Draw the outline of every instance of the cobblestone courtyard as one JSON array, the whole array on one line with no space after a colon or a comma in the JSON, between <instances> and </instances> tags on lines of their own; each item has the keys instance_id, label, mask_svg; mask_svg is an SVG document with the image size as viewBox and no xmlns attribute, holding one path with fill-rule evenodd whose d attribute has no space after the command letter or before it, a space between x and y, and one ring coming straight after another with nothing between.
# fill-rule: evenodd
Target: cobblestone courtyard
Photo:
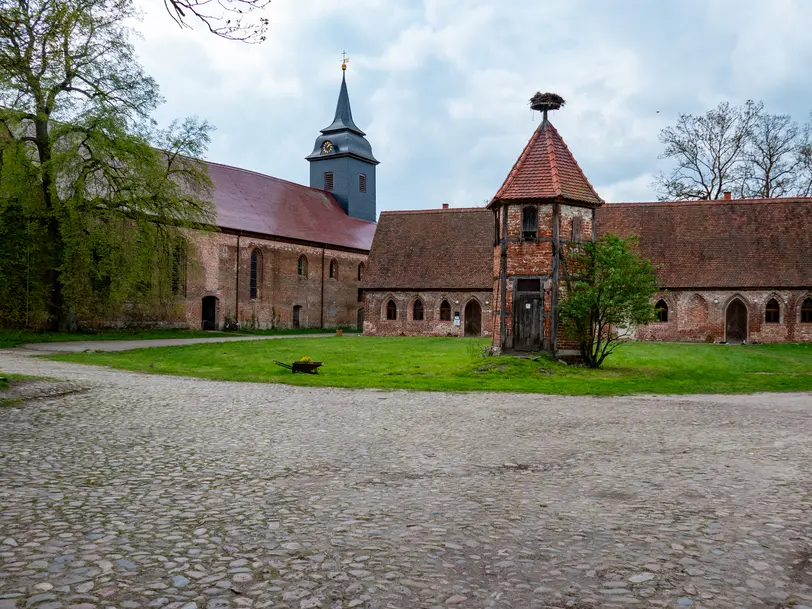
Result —
<instances>
[{"instance_id":1,"label":"cobblestone courtyard","mask_svg":"<svg viewBox=\"0 0 812 609\"><path fill-rule=\"evenodd\" d=\"M415 607L708 607L719 608L812 606L812 474L812 395L783 395L590 399L520 395L369 392L228 383L145 375L55 363L0 351L0 370L72 378L88 390L0 409L0 609L116 608L161 607L165 609Z\"/></svg>"}]
</instances>

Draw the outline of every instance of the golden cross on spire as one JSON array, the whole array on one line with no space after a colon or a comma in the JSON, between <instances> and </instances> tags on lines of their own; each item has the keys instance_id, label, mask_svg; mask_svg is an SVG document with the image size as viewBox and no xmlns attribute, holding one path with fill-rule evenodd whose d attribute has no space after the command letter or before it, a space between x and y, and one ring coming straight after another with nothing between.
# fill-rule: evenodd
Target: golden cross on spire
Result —
<instances>
[{"instance_id":1,"label":"golden cross on spire","mask_svg":"<svg viewBox=\"0 0 812 609\"><path fill-rule=\"evenodd\" d=\"M344 70L345 71L350 60L347 56L347 55L346 51L342 51L342 70Z\"/></svg>"}]
</instances>

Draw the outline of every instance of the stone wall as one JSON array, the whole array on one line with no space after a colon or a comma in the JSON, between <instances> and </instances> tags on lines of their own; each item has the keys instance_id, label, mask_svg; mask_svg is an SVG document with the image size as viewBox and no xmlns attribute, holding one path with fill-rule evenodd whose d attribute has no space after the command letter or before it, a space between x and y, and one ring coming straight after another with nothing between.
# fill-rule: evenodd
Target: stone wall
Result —
<instances>
[{"instance_id":1,"label":"stone wall","mask_svg":"<svg viewBox=\"0 0 812 609\"><path fill-rule=\"evenodd\" d=\"M381 336L464 336L466 305L473 300L477 302L481 309L481 336L490 336L492 319L492 293L488 291L420 291L412 292L371 290L364 293L364 334ZM446 299L451 306L451 321L440 320L440 304ZM414 320L413 311L414 303L420 297L424 310L424 320ZM397 306L397 320L387 320L386 305L391 298ZM459 313L460 325L454 326L454 313Z\"/></svg>"},{"instance_id":2,"label":"stone wall","mask_svg":"<svg viewBox=\"0 0 812 609\"><path fill-rule=\"evenodd\" d=\"M658 322L637 329L635 336L638 340L700 342L725 342L726 312L733 299L740 299L748 311L748 342L774 343L789 342L812 342L812 323L800 323L800 309L802 301L812 294L812 289L808 291L795 290L697 291L668 291L657 294L653 299L655 303L661 299L668 305L668 321ZM779 323L769 323L765 321L767 302L774 298L779 304Z\"/></svg>"},{"instance_id":3,"label":"stone wall","mask_svg":"<svg viewBox=\"0 0 812 609\"><path fill-rule=\"evenodd\" d=\"M267 238L240 236L227 233L195 232L191 235L193 250L187 258L186 295L182 299L186 324L193 329L201 327L203 297L211 296L217 297L217 323L220 328L226 319L236 319L242 328L293 328L294 307L301 307L300 328L356 326L358 311L363 305L359 302L359 264L366 264L367 254L293 243ZM259 251L256 298L250 298L251 255L254 250ZM306 274L298 275L298 261L301 256L307 257ZM329 278L329 266L332 259L338 263L337 277Z\"/></svg>"}]
</instances>

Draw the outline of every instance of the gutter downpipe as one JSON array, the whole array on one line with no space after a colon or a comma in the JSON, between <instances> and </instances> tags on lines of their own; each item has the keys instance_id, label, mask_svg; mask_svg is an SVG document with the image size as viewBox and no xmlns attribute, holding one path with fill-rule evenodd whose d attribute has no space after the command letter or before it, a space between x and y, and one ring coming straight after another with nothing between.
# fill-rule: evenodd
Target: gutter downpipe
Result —
<instances>
[{"instance_id":1,"label":"gutter downpipe","mask_svg":"<svg viewBox=\"0 0 812 609\"><path fill-rule=\"evenodd\" d=\"M320 328L323 329L324 327L324 279L325 271L324 267L325 259L325 247L324 244L322 248L321 267L321 294L320 317Z\"/></svg>"}]
</instances>

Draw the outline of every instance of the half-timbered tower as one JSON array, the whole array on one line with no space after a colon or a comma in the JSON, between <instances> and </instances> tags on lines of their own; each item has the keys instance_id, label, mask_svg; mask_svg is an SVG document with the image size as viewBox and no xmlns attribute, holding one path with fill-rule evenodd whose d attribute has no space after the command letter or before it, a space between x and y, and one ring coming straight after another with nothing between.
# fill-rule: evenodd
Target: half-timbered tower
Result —
<instances>
[{"instance_id":1,"label":"half-timbered tower","mask_svg":"<svg viewBox=\"0 0 812 609\"><path fill-rule=\"evenodd\" d=\"M531 101L532 108L543 113L543 120L533 134L501 187L488 205L495 215L496 229L494 267L493 346L505 351L546 351L558 353L562 345L558 330L557 309L560 289L566 278L566 261L563 251L568 243L594 239L595 210L604 203L587 179L559 133L548 119L548 111L559 109L565 101L557 94L535 94Z\"/></svg>"}]
</instances>

